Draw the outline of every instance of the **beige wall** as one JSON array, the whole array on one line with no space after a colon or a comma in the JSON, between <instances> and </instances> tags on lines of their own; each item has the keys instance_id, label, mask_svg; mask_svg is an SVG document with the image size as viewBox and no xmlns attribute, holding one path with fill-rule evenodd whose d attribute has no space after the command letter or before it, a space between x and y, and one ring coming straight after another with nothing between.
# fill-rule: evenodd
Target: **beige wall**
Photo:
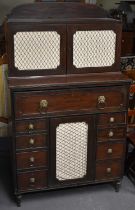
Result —
<instances>
[{"instance_id":1,"label":"beige wall","mask_svg":"<svg viewBox=\"0 0 135 210\"><path fill-rule=\"evenodd\" d=\"M119 0L97 0L98 5L99 4L102 4L105 9L107 10L111 9L115 7L116 7L118 6L114 3L119 2Z\"/></svg>"}]
</instances>

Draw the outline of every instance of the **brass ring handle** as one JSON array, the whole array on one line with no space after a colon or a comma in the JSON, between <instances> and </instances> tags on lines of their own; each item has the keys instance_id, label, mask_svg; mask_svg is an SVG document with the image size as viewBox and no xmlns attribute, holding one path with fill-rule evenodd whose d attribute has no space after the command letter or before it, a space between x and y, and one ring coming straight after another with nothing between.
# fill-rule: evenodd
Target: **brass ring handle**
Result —
<instances>
[{"instance_id":1,"label":"brass ring handle","mask_svg":"<svg viewBox=\"0 0 135 210\"><path fill-rule=\"evenodd\" d=\"M106 100L105 96L99 96L98 99L98 103L100 104L104 104Z\"/></svg>"},{"instance_id":2,"label":"brass ring handle","mask_svg":"<svg viewBox=\"0 0 135 210\"><path fill-rule=\"evenodd\" d=\"M99 96L98 99L98 108L100 109L104 109L106 101L106 100L105 96Z\"/></svg>"},{"instance_id":3,"label":"brass ring handle","mask_svg":"<svg viewBox=\"0 0 135 210\"><path fill-rule=\"evenodd\" d=\"M49 107L48 106L48 101L46 100L41 100L40 103L40 107L41 109Z\"/></svg>"}]
</instances>

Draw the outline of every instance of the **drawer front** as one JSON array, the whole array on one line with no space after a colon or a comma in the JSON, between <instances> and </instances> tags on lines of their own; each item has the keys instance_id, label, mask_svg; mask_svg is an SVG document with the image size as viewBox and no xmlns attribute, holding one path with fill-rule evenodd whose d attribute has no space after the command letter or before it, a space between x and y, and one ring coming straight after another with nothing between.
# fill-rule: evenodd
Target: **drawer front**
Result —
<instances>
[{"instance_id":1,"label":"drawer front","mask_svg":"<svg viewBox=\"0 0 135 210\"><path fill-rule=\"evenodd\" d=\"M46 171L33 171L35 172L21 173L17 175L18 183L18 190L21 191L28 191L38 189L36 190L46 188L48 184L48 172Z\"/></svg>"},{"instance_id":2,"label":"drawer front","mask_svg":"<svg viewBox=\"0 0 135 210\"><path fill-rule=\"evenodd\" d=\"M114 143L116 144L110 143L99 143L97 146L97 160L103 160L113 158L122 158L122 157L124 153L125 145L122 143Z\"/></svg>"},{"instance_id":3,"label":"drawer front","mask_svg":"<svg viewBox=\"0 0 135 210\"><path fill-rule=\"evenodd\" d=\"M113 140L124 139L126 136L126 127L117 127L115 128L110 128L102 129L98 129L97 136L98 141L104 141Z\"/></svg>"},{"instance_id":4,"label":"drawer front","mask_svg":"<svg viewBox=\"0 0 135 210\"><path fill-rule=\"evenodd\" d=\"M100 180L111 179L116 178L121 176L122 172L122 162L118 160L117 161L113 161L101 162L97 164L96 165L96 180Z\"/></svg>"},{"instance_id":5,"label":"drawer front","mask_svg":"<svg viewBox=\"0 0 135 210\"><path fill-rule=\"evenodd\" d=\"M116 113L100 114L98 116L97 125L101 127L102 126L113 126L115 124L126 124L126 113L124 112L120 112L122 113Z\"/></svg>"},{"instance_id":6,"label":"drawer front","mask_svg":"<svg viewBox=\"0 0 135 210\"><path fill-rule=\"evenodd\" d=\"M51 91L37 92L25 93L27 92L21 93L17 93L15 97L15 108L16 106L15 112L16 118L24 117L29 116L34 116L38 115L45 114L48 112L55 112L72 111L83 110L98 109L115 108L122 110L126 105L127 97L127 93L126 88L119 86L121 87L116 87L88 89L73 90L61 91Z\"/></svg>"},{"instance_id":7,"label":"drawer front","mask_svg":"<svg viewBox=\"0 0 135 210\"><path fill-rule=\"evenodd\" d=\"M40 135L36 134L38 135L25 135L16 137L16 148L17 150L26 149L33 149L41 147L44 148L42 147L47 147L48 143L47 142L47 135L45 134L38 134Z\"/></svg>"},{"instance_id":8,"label":"drawer front","mask_svg":"<svg viewBox=\"0 0 135 210\"><path fill-rule=\"evenodd\" d=\"M38 131L46 131L47 129L47 120L43 119L45 120L37 119L32 120L34 119L30 120L27 120L23 121L25 120L21 121L16 121L16 124L15 128L16 126L16 131L17 133L22 132L27 132L32 133Z\"/></svg>"},{"instance_id":9,"label":"drawer front","mask_svg":"<svg viewBox=\"0 0 135 210\"><path fill-rule=\"evenodd\" d=\"M32 152L24 152L18 153L16 154L17 158L17 169L24 169L36 167L47 167L48 165L48 152L46 151L36 151Z\"/></svg>"}]
</instances>

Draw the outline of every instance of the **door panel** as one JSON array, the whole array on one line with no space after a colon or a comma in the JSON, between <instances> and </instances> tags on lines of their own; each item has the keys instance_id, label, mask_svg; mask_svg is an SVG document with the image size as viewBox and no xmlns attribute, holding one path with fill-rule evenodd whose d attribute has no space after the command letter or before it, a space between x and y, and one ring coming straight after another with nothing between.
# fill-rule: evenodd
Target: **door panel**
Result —
<instances>
[{"instance_id":1,"label":"door panel","mask_svg":"<svg viewBox=\"0 0 135 210\"><path fill-rule=\"evenodd\" d=\"M68 25L68 47L69 45L68 52L68 57L67 55L68 61L67 72L77 74L75 73L98 72L111 71L115 71L119 70L120 60L120 48L119 44L121 41L121 25L119 22L115 22L115 23L107 20L101 21L103 20L96 20L96 23L92 22L92 21L88 24L84 24Z\"/></svg>"},{"instance_id":2,"label":"door panel","mask_svg":"<svg viewBox=\"0 0 135 210\"><path fill-rule=\"evenodd\" d=\"M53 25L49 25L42 23L35 23L34 25L29 23L24 23L14 24L8 23L7 44L10 74L18 76L29 75L37 75L62 74L66 74L66 25L59 25L55 24Z\"/></svg>"},{"instance_id":3,"label":"door panel","mask_svg":"<svg viewBox=\"0 0 135 210\"><path fill-rule=\"evenodd\" d=\"M94 137L95 133L94 122L94 117L86 116L79 116L75 117L71 116L72 117L55 118L51 119L51 157L50 167L51 169L51 175L52 175L50 184L57 185L62 184L82 182L93 179L94 169L92 166L94 163L95 154L94 150L95 146Z\"/></svg>"}]
</instances>

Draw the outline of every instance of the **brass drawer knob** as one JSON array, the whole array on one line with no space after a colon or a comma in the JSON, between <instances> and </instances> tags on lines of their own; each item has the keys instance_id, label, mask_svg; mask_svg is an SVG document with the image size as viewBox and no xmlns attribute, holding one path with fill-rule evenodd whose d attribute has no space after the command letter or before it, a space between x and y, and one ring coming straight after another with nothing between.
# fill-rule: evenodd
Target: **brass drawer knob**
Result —
<instances>
[{"instance_id":1,"label":"brass drawer knob","mask_svg":"<svg viewBox=\"0 0 135 210\"><path fill-rule=\"evenodd\" d=\"M29 159L31 163L34 163L35 159L34 157L30 157L30 159Z\"/></svg>"},{"instance_id":2,"label":"brass drawer knob","mask_svg":"<svg viewBox=\"0 0 135 210\"><path fill-rule=\"evenodd\" d=\"M113 137L114 136L114 132L112 131L110 131L108 135L110 136L108 137Z\"/></svg>"},{"instance_id":3,"label":"brass drawer knob","mask_svg":"<svg viewBox=\"0 0 135 210\"><path fill-rule=\"evenodd\" d=\"M114 117L110 117L110 123L114 123L115 119Z\"/></svg>"},{"instance_id":4,"label":"brass drawer knob","mask_svg":"<svg viewBox=\"0 0 135 210\"><path fill-rule=\"evenodd\" d=\"M31 184L34 184L35 182L35 178L33 177L32 176L29 180Z\"/></svg>"},{"instance_id":5,"label":"brass drawer knob","mask_svg":"<svg viewBox=\"0 0 135 210\"><path fill-rule=\"evenodd\" d=\"M33 130L34 128L34 126L31 122L28 127L30 129L28 130Z\"/></svg>"},{"instance_id":6,"label":"brass drawer knob","mask_svg":"<svg viewBox=\"0 0 135 210\"><path fill-rule=\"evenodd\" d=\"M100 104L104 104L106 100L105 96L99 96L98 99L98 103Z\"/></svg>"},{"instance_id":7,"label":"brass drawer knob","mask_svg":"<svg viewBox=\"0 0 135 210\"><path fill-rule=\"evenodd\" d=\"M48 104L48 101L46 100L41 100L40 103L40 107L41 109L46 108L47 108Z\"/></svg>"},{"instance_id":8,"label":"brass drawer knob","mask_svg":"<svg viewBox=\"0 0 135 210\"><path fill-rule=\"evenodd\" d=\"M32 147L34 145L35 141L35 140L31 138L29 141L29 143Z\"/></svg>"},{"instance_id":9,"label":"brass drawer knob","mask_svg":"<svg viewBox=\"0 0 135 210\"><path fill-rule=\"evenodd\" d=\"M107 168L106 170L109 175L112 171L112 169L111 168Z\"/></svg>"},{"instance_id":10,"label":"brass drawer knob","mask_svg":"<svg viewBox=\"0 0 135 210\"><path fill-rule=\"evenodd\" d=\"M112 154L112 152L113 152L111 148L109 148L107 152L108 154Z\"/></svg>"}]
</instances>

